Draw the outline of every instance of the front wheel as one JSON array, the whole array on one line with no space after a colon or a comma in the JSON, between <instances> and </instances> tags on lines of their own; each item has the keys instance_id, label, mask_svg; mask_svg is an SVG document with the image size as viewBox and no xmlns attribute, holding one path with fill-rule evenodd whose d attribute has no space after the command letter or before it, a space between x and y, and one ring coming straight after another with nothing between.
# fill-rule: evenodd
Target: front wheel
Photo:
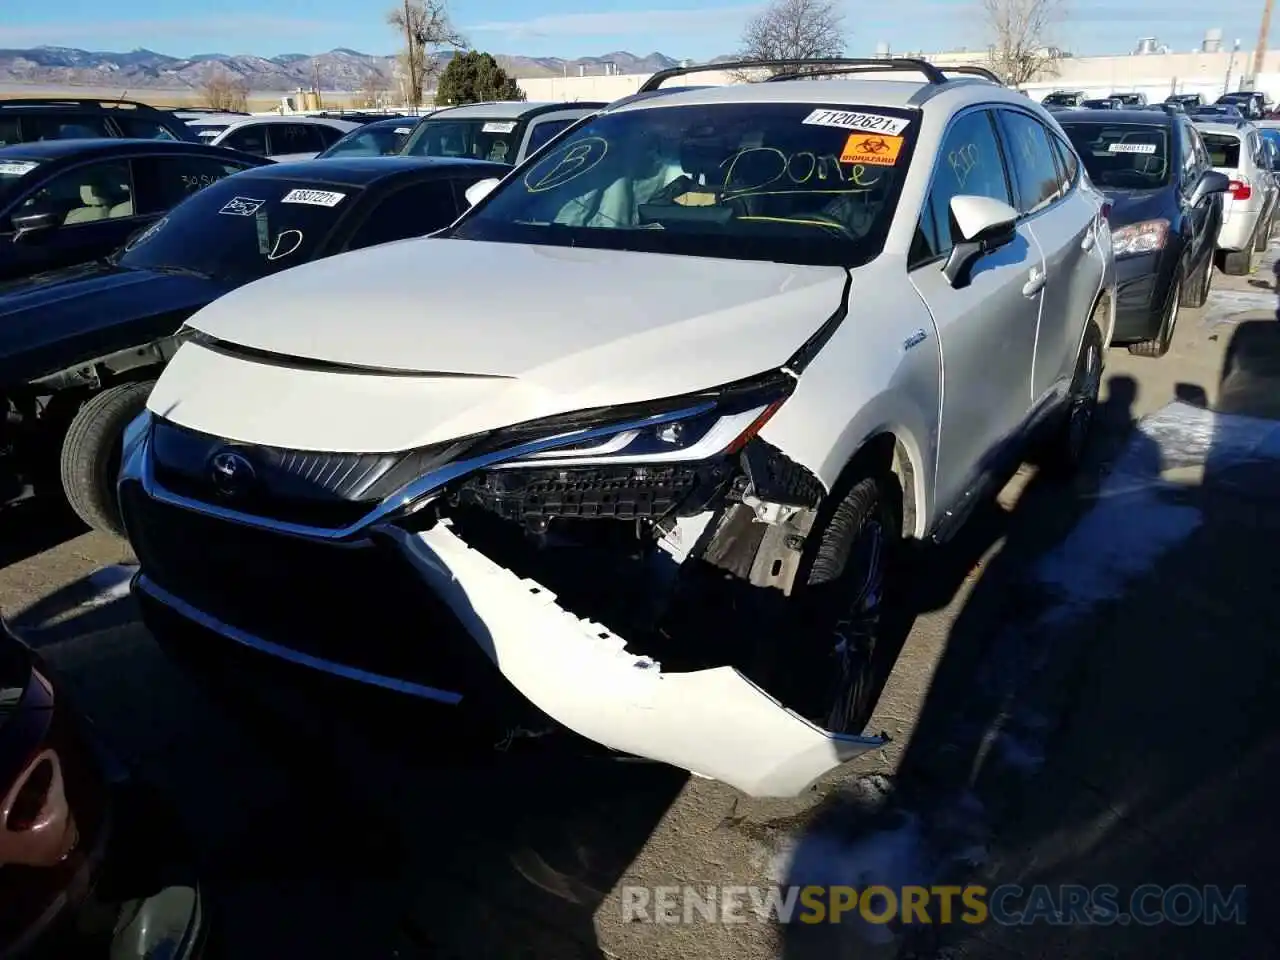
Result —
<instances>
[{"instance_id":1,"label":"front wheel","mask_svg":"<svg viewBox=\"0 0 1280 960\"><path fill-rule=\"evenodd\" d=\"M125 533L116 493L116 481L120 470L123 435L128 424L144 411L154 380L120 384L100 391L83 404L71 422L63 441L61 456L61 480L65 495L74 512L91 528L124 537Z\"/></svg>"},{"instance_id":2,"label":"front wheel","mask_svg":"<svg viewBox=\"0 0 1280 960\"><path fill-rule=\"evenodd\" d=\"M1130 344L1128 350L1133 355L1152 358L1163 357L1170 349L1177 323L1180 307L1184 298L1183 290L1187 282L1179 271L1174 279L1170 297L1155 338ZM1189 282L1196 283L1197 279L1193 277Z\"/></svg>"},{"instance_id":3,"label":"front wheel","mask_svg":"<svg viewBox=\"0 0 1280 960\"><path fill-rule=\"evenodd\" d=\"M875 654L886 612L886 592L901 543L902 492L897 480L890 472L865 476L852 486L817 534L819 538L808 577L795 599L801 609L798 622L802 624L800 668L803 687L796 708L829 732L860 734L871 717L875 691Z\"/></svg>"}]
</instances>

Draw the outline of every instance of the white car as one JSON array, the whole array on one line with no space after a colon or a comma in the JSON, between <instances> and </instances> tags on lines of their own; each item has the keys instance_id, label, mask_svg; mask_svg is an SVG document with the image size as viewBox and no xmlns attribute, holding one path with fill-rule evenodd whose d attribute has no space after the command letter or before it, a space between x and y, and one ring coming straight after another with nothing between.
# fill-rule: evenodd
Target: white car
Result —
<instances>
[{"instance_id":1,"label":"white car","mask_svg":"<svg viewBox=\"0 0 1280 960\"><path fill-rule=\"evenodd\" d=\"M602 102L549 102L497 101L447 107L437 110L414 128L401 152L413 156L466 157L516 165L569 127L606 105Z\"/></svg>"},{"instance_id":2,"label":"white car","mask_svg":"<svg viewBox=\"0 0 1280 960\"><path fill-rule=\"evenodd\" d=\"M1074 464L1094 410L1113 320L1114 268L1103 202L1052 116L1016 92L975 77L950 79L925 62L869 61L899 79L809 78L705 88L659 89L665 71L641 94L613 104L513 171L445 232L285 271L232 292L200 311L123 444L122 513L141 566L134 588L153 633L170 648L194 634L205 651L241 648L443 704L472 704L485 688L472 670L503 680L553 720L616 751L676 765L756 795L794 795L826 771L884 742L866 735L869 672L893 550L902 537L945 539L1036 443L1050 463Z\"/></svg>"},{"instance_id":3,"label":"white car","mask_svg":"<svg viewBox=\"0 0 1280 960\"><path fill-rule=\"evenodd\" d=\"M1223 271L1232 275L1247 275L1251 272L1256 254L1266 250L1280 192L1273 177L1260 132L1253 123L1242 120L1221 122L1195 122L1214 169L1225 174L1231 183L1223 199L1223 221L1218 236L1217 246L1223 253Z\"/></svg>"},{"instance_id":4,"label":"white car","mask_svg":"<svg viewBox=\"0 0 1280 960\"><path fill-rule=\"evenodd\" d=\"M186 121L187 125L195 131L201 142L236 150L285 162L312 159L362 124L332 118L288 115L220 115L214 114Z\"/></svg>"}]
</instances>

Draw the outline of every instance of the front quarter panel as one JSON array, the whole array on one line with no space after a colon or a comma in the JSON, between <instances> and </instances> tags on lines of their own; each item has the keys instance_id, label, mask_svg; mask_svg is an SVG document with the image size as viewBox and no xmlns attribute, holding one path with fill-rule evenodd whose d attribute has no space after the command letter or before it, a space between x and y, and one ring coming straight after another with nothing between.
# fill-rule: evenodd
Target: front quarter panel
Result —
<instances>
[{"instance_id":1,"label":"front quarter panel","mask_svg":"<svg viewBox=\"0 0 1280 960\"><path fill-rule=\"evenodd\" d=\"M854 272L846 317L828 343L800 374L795 392L763 429L761 437L813 472L828 490L834 488L846 466L868 439L886 431L898 437L910 460L916 489L906 492L914 497L917 529L904 532L921 536L932 521L933 505L932 489L941 399L941 361L937 335L930 314L907 278L904 264L897 257L882 257L879 261Z\"/></svg>"}]
</instances>

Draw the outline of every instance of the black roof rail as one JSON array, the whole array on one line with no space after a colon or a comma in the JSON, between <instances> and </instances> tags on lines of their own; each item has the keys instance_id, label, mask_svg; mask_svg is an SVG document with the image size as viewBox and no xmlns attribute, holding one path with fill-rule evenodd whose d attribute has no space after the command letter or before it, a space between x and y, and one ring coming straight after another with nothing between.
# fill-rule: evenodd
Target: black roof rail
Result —
<instances>
[{"instance_id":1,"label":"black roof rail","mask_svg":"<svg viewBox=\"0 0 1280 960\"><path fill-rule=\"evenodd\" d=\"M961 66L940 68L945 72L979 77L990 81L999 85L1003 86L1004 82L992 71L984 67L973 65L963 65Z\"/></svg>"},{"instance_id":2,"label":"black roof rail","mask_svg":"<svg viewBox=\"0 0 1280 960\"><path fill-rule=\"evenodd\" d=\"M153 106L137 101L124 99L98 98L33 97L27 98L0 99L0 108L11 106L29 106L76 107L101 107L106 106L117 107L123 105L147 112L165 112Z\"/></svg>"},{"instance_id":3,"label":"black roof rail","mask_svg":"<svg viewBox=\"0 0 1280 960\"><path fill-rule=\"evenodd\" d=\"M923 73L930 84L944 84L949 80L937 67L922 59L905 58L789 58L731 61L670 68L656 72L639 88L638 93L648 93L658 90L668 79L703 72L736 71L764 68L793 68L792 71L769 77L767 81L780 81L817 76L880 70L889 71L906 70Z\"/></svg>"}]
</instances>

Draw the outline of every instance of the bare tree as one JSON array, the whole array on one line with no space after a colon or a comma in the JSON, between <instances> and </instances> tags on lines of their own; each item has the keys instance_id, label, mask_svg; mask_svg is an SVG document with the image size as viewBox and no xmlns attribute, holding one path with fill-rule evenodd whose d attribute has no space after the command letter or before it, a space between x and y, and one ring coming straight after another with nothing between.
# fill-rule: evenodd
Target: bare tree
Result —
<instances>
[{"instance_id":1,"label":"bare tree","mask_svg":"<svg viewBox=\"0 0 1280 960\"><path fill-rule=\"evenodd\" d=\"M371 67L361 81L358 96L361 105L365 107L381 107L386 94L389 89L390 85L385 77Z\"/></svg>"},{"instance_id":2,"label":"bare tree","mask_svg":"<svg viewBox=\"0 0 1280 960\"><path fill-rule=\"evenodd\" d=\"M247 109L249 89L248 84L241 78L234 77L221 66L207 75L201 89L204 99L208 106L216 110L241 111Z\"/></svg>"},{"instance_id":3,"label":"bare tree","mask_svg":"<svg viewBox=\"0 0 1280 960\"><path fill-rule=\"evenodd\" d=\"M846 41L843 16L835 0L775 0L747 23L741 39L740 58L748 60L799 59L838 57L843 55Z\"/></svg>"},{"instance_id":4,"label":"bare tree","mask_svg":"<svg viewBox=\"0 0 1280 960\"><path fill-rule=\"evenodd\" d=\"M400 56L405 76L408 98L413 106L421 105L426 82L436 69L434 52L443 47L461 48L466 45L465 39L451 24L444 0L400 0L399 4L387 13L387 22L403 36L404 48Z\"/></svg>"},{"instance_id":5,"label":"bare tree","mask_svg":"<svg viewBox=\"0 0 1280 960\"><path fill-rule=\"evenodd\" d=\"M981 7L987 28L992 37L991 48L992 68L1011 86L1019 87L1049 70L1052 58L1047 47L1050 30L1062 17L1065 11L1065 0L981 0Z\"/></svg>"}]
</instances>

